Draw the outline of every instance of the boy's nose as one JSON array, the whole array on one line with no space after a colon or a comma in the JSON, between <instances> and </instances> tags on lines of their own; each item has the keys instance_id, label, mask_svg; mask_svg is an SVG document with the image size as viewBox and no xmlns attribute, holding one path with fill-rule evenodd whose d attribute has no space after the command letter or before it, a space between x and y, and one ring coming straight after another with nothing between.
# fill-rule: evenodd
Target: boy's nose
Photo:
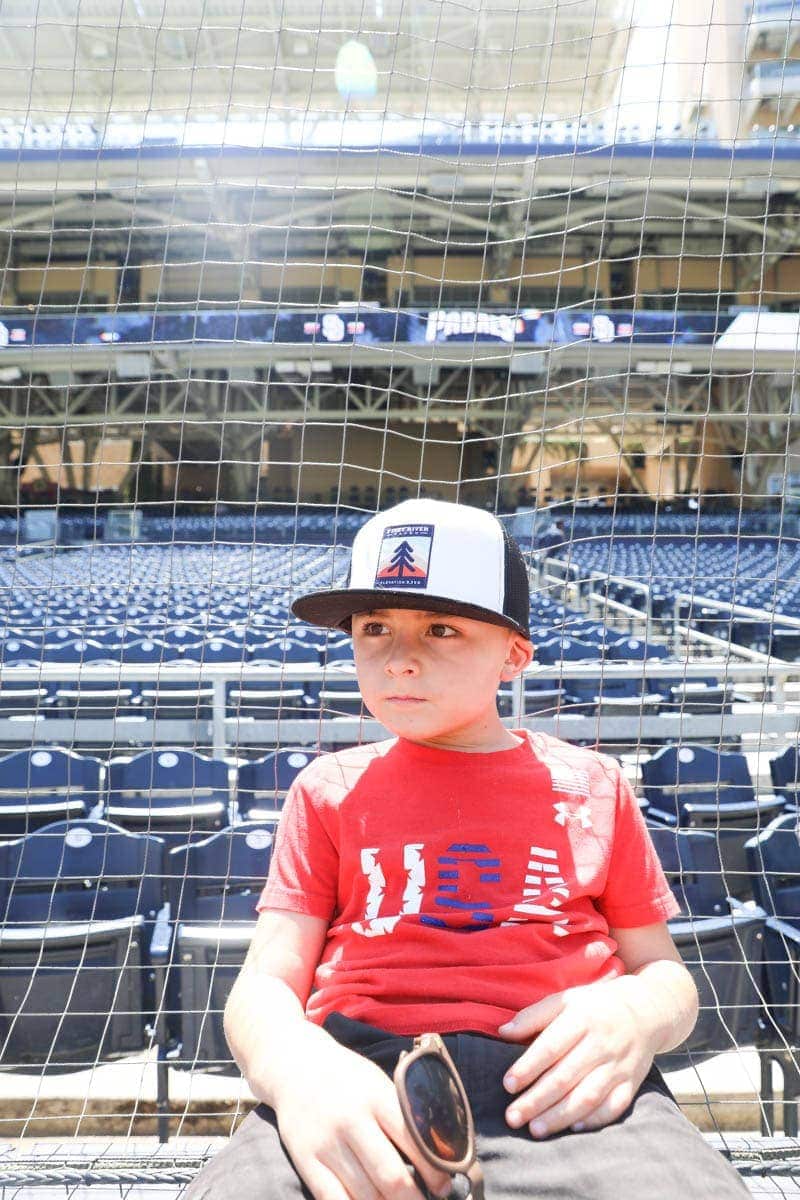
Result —
<instances>
[{"instance_id":1,"label":"boy's nose","mask_svg":"<svg viewBox=\"0 0 800 1200\"><path fill-rule=\"evenodd\" d=\"M404 641L394 640L391 649L385 664L385 670L388 675L393 676L416 673L418 669L418 662L410 645Z\"/></svg>"}]
</instances>

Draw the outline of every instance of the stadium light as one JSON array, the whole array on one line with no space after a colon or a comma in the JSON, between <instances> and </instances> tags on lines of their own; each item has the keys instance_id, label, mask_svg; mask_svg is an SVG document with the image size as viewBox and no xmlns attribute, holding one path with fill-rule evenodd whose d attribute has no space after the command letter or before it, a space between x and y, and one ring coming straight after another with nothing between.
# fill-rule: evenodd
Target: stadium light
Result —
<instances>
[{"instance_id":1,"label":"stadium light","mask_svg":"<svg viewBox=\"0 0 800 1200\"><path fill-rule=\"evenodd\" d=\"M374 96L377 91L377 69L372 54L367 46L351 38L341 46L337 54L334 77L338 93L344 98L352 96Z\"/></svg>"}]
</instances>

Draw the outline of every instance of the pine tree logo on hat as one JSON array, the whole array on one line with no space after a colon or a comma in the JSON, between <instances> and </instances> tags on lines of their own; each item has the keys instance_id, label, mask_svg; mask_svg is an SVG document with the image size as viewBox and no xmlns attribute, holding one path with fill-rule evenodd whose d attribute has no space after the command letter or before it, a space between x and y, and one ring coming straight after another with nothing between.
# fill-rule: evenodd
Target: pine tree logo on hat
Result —
<instances>
[{"instance_id":1,"label":"pine tree logo on hat","mask_svg":"<svg viewBox=\"0 0 800 1200\"><path fill-rule=\"evenodd\" d=\"M397 525L385 528L383 534L374 586L378 588L423 588L427 586L434 525Z\"/></svg>"}]
</instances>

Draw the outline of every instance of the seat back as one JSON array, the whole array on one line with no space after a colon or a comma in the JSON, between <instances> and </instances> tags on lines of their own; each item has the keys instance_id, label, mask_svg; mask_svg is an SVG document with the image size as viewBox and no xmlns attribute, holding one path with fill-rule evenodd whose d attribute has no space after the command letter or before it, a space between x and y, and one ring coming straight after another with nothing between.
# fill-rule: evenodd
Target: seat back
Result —
<instances>
[{"instance_id":1,"label":"seat back","mask_svg":"<svg viewBox=\"0 0 800 1200\"><path fill-rule=\"evenodd\" d=\"M176 921L215 924L234 921L252 921L256 919L255 907L264 885L269 867L275 828L275 823L259 821L242 823L222 830L207 839L174 848L169 854L169 892L172 918Z\"/></svg>"},{"instance_id":2,"label":"seat back","mask_svg":"<svg viewBox=\"0 0 800 1200\"><path fill-rule=\"evenodd\" d=\"M711 803L719 805L755 802L753 784L744 754L732 751L722 751L699 745L666 746L642 764L644 792L649 804L657 809L678 814L685 803Z\"/></svg>"},{"instance_id":3,"label":"seat back","mask_svg":"<svg viewBox=\"0 0 800 1200\"><path fill-rule=\"evenodd\" d=\"M22 838L0 844L0 926L30 923L108 921L139 914L151 925L163 901L165 873L164 845L159 839L129 832L103 820L56 821Z\"/></svg>"},{"instance_id":4,"label":"seat back","mask_svg":"<svg viewBox=\"0 0 800 1200\"><path fill-rule=\"evenodd\" d=\"M800 800L800 746L792 745L770 761L770 772L774 790L796 806Z\"/></svg>"},{"instance_id":5,"label":"seat back","mask_svg":"<svg viewBox=\"0 0 800 1200\"><path fill-rule=\"evenodd\" d=\"M228 767L221 761L205 757L194 751L175 748L143 752L131 758L111 759L108 768L108 795L110 804L119 803L147 807L165 802L169 805L179 802L188 804L198 799L228 800Z\"/></svg>"},{"instance_id":6,"label":"seat back","mask_svg":"<svg viewBox=\"0 0 800 1200\"><path fill-rule=\"evenodd\" d=\"M800 928L800 822L795 812L777 817L765 829L745 843L745 851L755 900L768 916L777 916Z\"/></svg>"},{"instance_id":7,"label":"seat back","mask_svg":"<svg viewBox=\"0 0 800 1200\"><path fill-rule=\"evenodd\" d=\"M711 1056L727 1051L739 1052L740 1048L755 1044L760 1000L758 989L764 919L764 912L741 909L732 917L709 919L704 918L670 922L670 929L677 948L698 989L700 1008L698 1020L692 1033L684 1043L656 1059L662 1069L671 1070L693 1065Z\"/></svg>"},{"instance_id":8,"label":"seat back","mask_svg":"<svg viewBox=\"0 0 800 1200\"><path fill-rule=\"evenodd\" d=\"M19 802L59 795L69 795L75 798L80 797L90 807L99 801L101 765L99 760L57 747L47 747L17 751L0 758L0 798Z\"/></svg>"},{"instance_id":9,"label":"seat back","mask_svg":"<svg viewBox=\"0 0 800 1200\"><path fill-rule=\"evenodd\" d=\"M102 821L67 821L51 824L19 840L0 845L0 1068L18 1070L46 1065L67 1071L141 1050L148 1044L147 1025L153 1018L155 1002L148 948L163 893L163 846L157 839L129 834Z\"/></svg>"},{"instance_id":10,"label":"seat back","mask_svg":"<svg viewBox=\"0 0 800 1200\"><path fill-rule=\"evenodd\" d=\"M681 906L683 916L705 917L720 916L729 912L727 887L720 858L718 841L714 833L697 830L681 830L649 823L648 830L673 894Z\"/></svg>"},{"instance_id":11,"label":"seat back","mask_svg":"<svg viewBox=\"0 0 800 1200\"><path fill-rule=\"evenodd\" d=\"M172 872L171 889L173 912L177 914L175 958L179 970L170 976L169 1007L174 1016L168 1025L173 1046L169 1059L172 1067L235 1073L236 1068L227 1045L222 1020L225 1005L248 948L257 917L256 906L268 872L275 825L262 822L249 822L224 830L205 841L174 849L170 855Z\"/></svg>"},{"instance_id":12,"label":"seat back","mask_svg":"<svg viewBox=\"0 0 800 1200\"><path fill-rule=\"evenodd\" d=\"M237 796L239 811L242 816L248 816L252 810L267 811L279 811L289 788L300 771L318 756L316 751L304 748L285 748L242 765L238 770Z\"/></svg>"}]
</instances>

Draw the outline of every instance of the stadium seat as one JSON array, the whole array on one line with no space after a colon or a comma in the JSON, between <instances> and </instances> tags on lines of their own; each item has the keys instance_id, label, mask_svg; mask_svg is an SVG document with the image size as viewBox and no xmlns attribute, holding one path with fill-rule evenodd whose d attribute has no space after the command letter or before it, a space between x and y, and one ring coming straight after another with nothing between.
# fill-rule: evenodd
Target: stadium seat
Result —
<instances>
[{"instance_id":1,"label":"stadium seat","mask_svg":"<svg viewBox=\"0 0 800 1200\"><path fill-rule=\"evenodd\" d=\"M207 664L215 663L240 664L248 660L250 656L250 652L246 646L235 641L230 641L220 638L212 638L192 645L184 647L183 660Z\"/></svg>"},{"instance_id":2,"label":"stadium seat","mask_svg":"<svg viewBox=\"0 0 800 1200\"><path fill-rule=\"evenodd\" d=\"M317 756L317 751L301 748L285 748L239 766L237 785L237 801L239 815L249 820L261 820L267 817L274 817L279 812L288 790L298 773Z\"/></svg>"},{"instance_id":3,"label":"stadium seat","mask_svg":"<svg viewBox=\"0 0 800 1200\"><path fill-rule=\"evenodd\" d=\"M764 935L761 984L765 1001L762 1012L761 1089L764 1100L761 1125L762 1134L776 1131L772 1085L772 1066L777 1063L783 1074L783 1131L786 1136L798 1136L798 1102L800 1098L800 1070L797 1047L800 1042L800 843L797 813L793 812L778 817L756 836L748 841L745 848L752 878L754 896L767 915Z\"/></svg>"},{"instance_id":4,"label":"stadium seat","mask_svg":"<svg viewBox=\"0 0 800 1200\"><path fill-rule=\"evenodd\" d=\"M198 721L210 719L212 712L214 688L213 684L188 681L173 681L166 673L154 683L141 685L142 715L157 719L191 721Z\"/></svg>"},{"instance_id":5,"label":"stadium seat","mask_svg":"<svg viewBox=\"0 0 800 1200\"><path fill-rule=\"evenodd\" d=\"M669 652L666 646L662 644L654 643L631 637L626 637L607 642L605 648L605 657L612 661L644 661L648 659L663 659L669 657Z\"/></svg>"},{"instance_id":6,"label":"stadium seat","mask_svg":"<svg viewBox=\"0 0 800 1200\"><path fill-rule=\"evenodd\" d=\"M101 762L60 748L38 748L17 751L0 758L0 837L17 838L60 819L86 818L101 799Z\"/></svg>"},{"instance_id":7,"label":"stadium seat","mask_svg":"<svg viewBox=\"0 0 800 1200\"><path fill-rule=\"evenodd\" d=\"M745 756L741 753L720 751L698 745L667 745L642 763L643 792L648 802L648 820L674 828L711 829L718 838L723 872L728 893L742 899L748 898L751 886L744 847L746 840L784 808L782 798L774 795L756 797Z\"/></svg>"},{"instance_id":8,"label":"stadium seat","mask_svg":"<svg viewBox=\"0 0 800 1200\"><path fill-rule=\"evenodd\" d=\"M790 746L779 755L770 760L770 774L775 791L783 797L787 805L800 809L800 749L797 744Z\"/></svg>"},{"instance_id":9,"label":"stadium seat","mask_svg":"<svg viewBox=\"0 0 800 1200\"><path fill-rule=\"evenodd\" d=\"M23 838L0 844L0 1025L3 1040L0 1068L7 1070L76 1070L145 1049L150 1044L152 1023L158 1005L150 959L167 933L167 912L163 909L164 847L160 839L128 833L106 822L79 820L49 824Z\"/></svg>"},{"instance_id":10,"label":"stadium seat","mask_svg":"<svg viewBox=\"0 0 800 1200\"><path fill-rule=\"evenodd\" d=\"M316 643L299 641L290 638L275 640L273 630L261 637L258 633L251 633L249 640L252 650L251 661L280 665L313 665L317 668L320 664L319 648Z\"/></svg>"},{"instance_id":11,"label":"stadium seat","mask_svg":"<svg viewBox=\"0 0 800 1200\"><path fill-rule=\"evenodd\" d=\"M163 749L143 752L133 757L111 758L108 767L108 788L103 815L128 829L157 834L164 839L169 847L207 834L227 825L229 797L227 764L184 749Z\"/></svg>"},{"instance_id":12,"label":"stadium seat","mask_svg":"<svg viewBox=\"0 0 800 1200\"><path fill-rule=\"evenodd\" d=\"M2 685L0 689L0 718L27 717L34 718L47 715L52 709L55 702L55 685L40 683L37 678L24 680L15 679L8 668L3 671ZM29 665L36 669L39 664L35 662L26 664L24 661L13 664L17 666Z\"/></svg>"},{"instance_id":13,"label":"stadium seat","mask_svg":"<svg viewBox=\"0 0 800 1200\"><path fill-rule=\"evenodd\" d=\"M119 648L119 659L121 663L142 664L158 664L177 661L181 656L180 650L159 639L142 636L141 632L137 632L136 637L126 638Z\"/></svg>"},{"instance_id":14,"label":"stadium seat","mask_svg":"<svg viewBox=\"0 0 800 1200\"><path fill-rule=\"evenodd\" d=\"M244 686L231 686L227 693L227 711L228 715L239 720L285 720L318 715L319 708L307 694L301 684L294 686L282 684L277 678L274 683L255 681Z\"/></svg>"},{"instance_id":15,"label":"stadium seat","mask_svg":"<svg viewBox=\"0 0 800 1200\"><path fill-rule=\"evenodd\" d=\"M716 837L710 832L668 829L649 824L649 831L671 888L681 907L681 914L669 920L669 928L676 945L697 986L700 999L700 1015L692 1034L682 1045L657 1059L662 1069L673 1070L696 1064L715 1054L755 1044L759 1034L759 993L751 964L760 959L760 945L766 916L760 908L742 903L726 894Z\"/></svg>"},{"instance_id":16,"label":"stadium seat","mask_svg":"<svg viewBox=\"0 0 800 1200\"><path fill-rule=\"evenodd\" d=\"M159 1050L160 1140L168 1140L168 1067L233 1074L238 1072L227 1045L222 1020L228 996L246 955L257 917L256 905L267 876L274 833L273 823L248 822L224 829L203 841L174 848L170 854L170 905L174 928L171 957L166 943L156 966L158 992L166 997L166 1012L159 1024Z\"/></svg>"}]
</instances>

